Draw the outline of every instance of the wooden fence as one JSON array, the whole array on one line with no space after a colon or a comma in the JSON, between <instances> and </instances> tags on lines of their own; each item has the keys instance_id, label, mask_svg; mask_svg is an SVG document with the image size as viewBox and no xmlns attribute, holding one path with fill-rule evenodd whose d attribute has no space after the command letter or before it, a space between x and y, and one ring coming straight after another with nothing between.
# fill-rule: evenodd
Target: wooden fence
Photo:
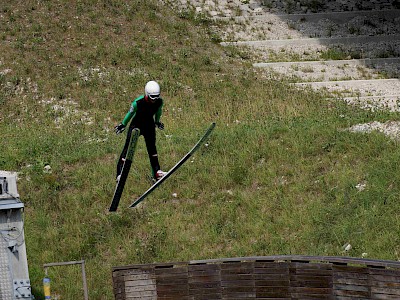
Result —
<instances>
[{"instance_id":1,"label":"wooden fence","mask_svg":"<svg viewBox=\"0 0 400 300\"><path fill-rule=\"evenodd\" d=\"M219 259L159 264L131 265L113 268L113 280L115 300L181 299L183 300L196 299L212 300L217 299L273 299L277 300L294 299L400 299L400 262L342 257L284 256L269 256L267 257L251 257Z\"/></svg>"}]
</instances>

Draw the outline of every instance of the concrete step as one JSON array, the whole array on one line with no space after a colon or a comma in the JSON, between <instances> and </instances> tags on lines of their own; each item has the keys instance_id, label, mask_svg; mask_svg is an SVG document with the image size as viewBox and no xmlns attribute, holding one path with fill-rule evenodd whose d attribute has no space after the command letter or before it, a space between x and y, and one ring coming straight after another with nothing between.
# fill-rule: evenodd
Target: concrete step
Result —
<instances>
[{"instance_id":1,"label":"concrete step","mask_svg":"<svg viewBox=\"0 0 400 300\"><path fill-rule=\"evenodd\" d=\"M394 64L396 65L400 63L400 56L395 58L387 58L365 59L361 59L339 60L332 60L326 61L322 60L318 61L308 61L288 62L254 63L253 66L258 67L272 67L289 66L296 65L301 66L318 65L323 64L321 65L343 66L341 65L353 66L357 66L361 65L363 66L375 68L381 66L389 65Z\"/></svg>"},{"instance_id":2,"label":"concrete step","mask_svg":"<svg viewBox=\"0 0 400 300\"><path fill-rule=\"evenodd\" d=\"M328 81L348 79L380 79L384 77L392 77L400 78L400 57L396 58L368 59L335 60L321 61L280 62L270 63L253 63L254 67L270 69L286 76L289 74L293 78L298 78L295 80L299 82L312 81Z\"/></svg>"},{"instance_id":3,"label":"concrete step","mask_svg":"<svg viewBox=\"0 0 400 300\"><path fill-rule=\"evenodd\" d=\"M363 44L363 45L373 43L387 42L391 43L400 41L400 34L393 34L395 35L373 36L362 36L350 37L316 38L293 39L279 40L265 40L247 41L225 42L219 43L223 46L227 46L231 45L238 46L264 47L277 48L288 46L293 46L316 45L314 46L322 45L329 46L340 45Z\"/></svg>"},{"instance_id":4,"label":"concrete step","mask_svg":"<svg viewBox=\"0 0 400 300\"><path fill-rule=\"evenodd\" d=\"M267 61L292 61L315 60L320 60L324 58L336 59L345 57L354 59L379 58L400 57L400 34L387 36L365 36L341 38L313 38L297 39L275 40L242 41L234 42L222 42L221 46L235 46L248 47L248 50L255 59Z\"/></svg>"},{"instance_id":5,"label":"concrete step","mask_svg":"<svg viewBox=\"0 0 400 300\"><path fill-rule=\"evenodd\" d=\"M308 86L316 90L320 89L324 89L331 93L335 95L339 95L342 97L371 97L369 96L382 97L393 96L397 97L400 93L400 79L373 79L371 80L355 80L333 81L312 82L294 83L296 86L303 87Z\"/></svg>"},{"instance_id":6,"label":"concrete step","mask_svg":"<svg viewBox=\"0 0 400 300\"><path fill-rule=\"evenodd\" d=\"M242 16L230 17L232 16L224 17L220 17L216 16L211 19L216 20L221 20L226 21L233 20L239 22L251 20L251 21L260 20L269 20L271 14L285 21L304 22L309 22L316 23L322 20L330 20L338 24L346 23L351 20L357 17L378 17L382 19L389 20L394 20L400 17L400 9L393 9L391 10L376 10L360 11L334 12L312 13L299 14L265 13L256 15Z\"/></svg>"}]
</instances>

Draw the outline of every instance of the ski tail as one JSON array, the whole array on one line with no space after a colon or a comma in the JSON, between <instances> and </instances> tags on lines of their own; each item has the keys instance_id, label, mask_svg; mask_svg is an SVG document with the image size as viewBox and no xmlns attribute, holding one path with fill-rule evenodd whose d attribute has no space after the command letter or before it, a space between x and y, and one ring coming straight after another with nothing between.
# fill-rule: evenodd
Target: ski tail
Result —
<instances>
[{"instance_id":1,"label":"ski tail","mask_svg":"<svg viewBox=\"0 0 400 300\"><path fill-rule=\"evenodd\" d=\"M115 212L117 209L122 195L127 178L131 167L135 151L138 139L140 135L140 130L136 128L134 130L129 144L128 149L122 169L120 176L120 178L116 186L111 205L109 209L110 212Z\"/></svg>"},{"instance_id":2,"label":"ski tail","mask_svg":"<svg viewBox=\"0 0 400 300\"><path fill-rule=\"evenodd\" d=\"M194 154L207 139L215 127L217 123L213 122L209 127L205 133L190 151L177 163L159 180L146 191L143 195L138 198L129 206L130 208L134 207L144 200L146 197L160 185L170 176L181 166Z\"/></svg>"}]
</instances>

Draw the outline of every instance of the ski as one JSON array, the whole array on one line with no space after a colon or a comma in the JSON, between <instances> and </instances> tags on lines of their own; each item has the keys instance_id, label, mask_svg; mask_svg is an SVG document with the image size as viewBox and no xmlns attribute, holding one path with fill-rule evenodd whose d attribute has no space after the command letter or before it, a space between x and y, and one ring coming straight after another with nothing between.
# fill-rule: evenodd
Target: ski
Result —
<instances>
[{"instance_id":1,"label":"ski","mask_svg":"<svg viewBox=\"0 0 400 300\"><path fill-rule=\"evenodd\" d=\"M158 187L169 177L193 155L206 140L211 133L215 127L215 122L213 122L202 137L200 139L190 151L174 166L160 179L155 183L143 194L138 198L129 206L130 208L134 207L144 200L146 197Z\"/></svg>"},{"instance_id":2,"label":"ski","mask_svg":"<svg viewBox=\"0 0 400 300\"><path fill-rule=\"evenodd\" d=\"M138 139L140 135L140 130L136 128L132 131L132 136L129 144L128 149L122 169L120 178L116 185L115 191L113 197L111 205L109 209L110 212L114 212L117 210L122 194L128 175L131 167L133 158L135 151Z\"/></svg>"}]
</instances>

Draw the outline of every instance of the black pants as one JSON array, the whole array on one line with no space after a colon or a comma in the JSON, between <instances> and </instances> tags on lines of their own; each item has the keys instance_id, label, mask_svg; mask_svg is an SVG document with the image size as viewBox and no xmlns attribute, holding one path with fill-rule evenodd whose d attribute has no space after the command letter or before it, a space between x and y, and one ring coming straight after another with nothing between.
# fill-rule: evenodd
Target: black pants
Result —
<instances>
[{"instance_id":1,"label":"black pants","mask_svg":"<svg viewBox=\"0 0 400 300\"><path fill-rule=\"evenodd\" d=\"M121 174L124 161L122 160L125 158L131 138L133 129L138 127L140 130L140 135L143 135L145 142L147 151L152 169L152 174L154 178L156 173L160 168L156 146L156 136L155 127L154 123L146 126L136 126L132 121L128 129L126 140L123 150L119 158L117 166L117 176Z\"/></svg>"}]
</instances>

